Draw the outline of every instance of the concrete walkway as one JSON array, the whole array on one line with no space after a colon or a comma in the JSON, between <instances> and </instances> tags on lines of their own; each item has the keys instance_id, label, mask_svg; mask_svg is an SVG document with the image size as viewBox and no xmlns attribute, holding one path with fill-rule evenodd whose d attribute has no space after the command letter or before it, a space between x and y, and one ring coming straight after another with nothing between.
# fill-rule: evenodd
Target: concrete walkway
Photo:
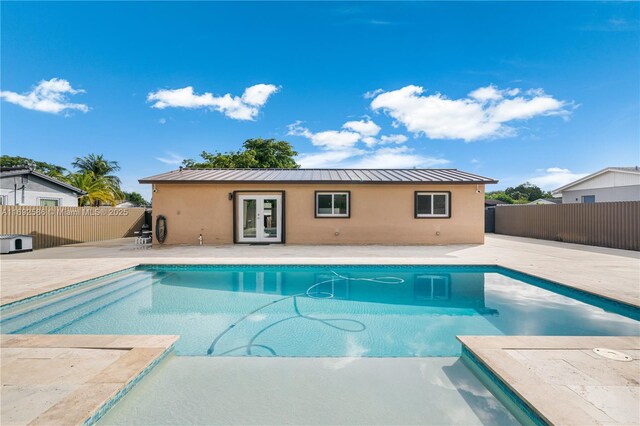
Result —
<instances>
[{"instance_id":1,"label":"concrete walkway","mask_svg":"<svg viewBox=\"0 0 640 426\"><path fill-rule=\"evenodd\" d=\"M132 238L65 246L0 257L0 304L4 304L142 263L278 264L497 264L638 306L640 306L640 252L613 249L489 234L484 245L418 246L297 246L281 245L259 246L242 245L226 246L172 246L143 249L136 247Z\"/></svg>"}]
</instances>

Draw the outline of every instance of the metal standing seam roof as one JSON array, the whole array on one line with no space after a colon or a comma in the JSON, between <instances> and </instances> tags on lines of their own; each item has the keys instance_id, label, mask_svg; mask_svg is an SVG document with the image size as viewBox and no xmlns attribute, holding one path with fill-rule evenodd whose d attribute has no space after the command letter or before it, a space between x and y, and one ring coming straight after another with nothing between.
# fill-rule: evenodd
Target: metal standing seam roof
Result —
<instances>
[{"instance_id":1,"label":"metal standing seam roof","mask_svg":"<svg viewBox=\"0 0 640 426\"><path fill-rule=\"evenodd\" d=\"M205 183L209 182L224 183L253 182L302 183L442 183L497 183L498 180L453 169L185 169L177 170L140 179L138 183Z\"/></svg>"}]
</instances>

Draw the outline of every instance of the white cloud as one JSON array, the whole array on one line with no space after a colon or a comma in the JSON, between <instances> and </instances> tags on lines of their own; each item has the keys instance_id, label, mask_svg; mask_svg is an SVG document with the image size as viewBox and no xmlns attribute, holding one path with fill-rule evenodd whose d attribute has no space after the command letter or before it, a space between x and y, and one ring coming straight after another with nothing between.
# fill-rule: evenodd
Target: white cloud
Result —
<instances>
[{"instance_id":1,"label":"white cloud","mask_svg":"<svg viewBox=\"0 0 640 426\"><path fill-rule=\"evenodd\" d=\"M468 142L483 139L516 135L516 129L507 125L508 121L527 120L537 116L561 115L566 116L571 113L567 108L574 104L555 99L540 89L530 90L524 93L517 89L500 90L492 85L474 90L466 98L450 99L439 93L423 96L424 90L421 86L410 85L397 90L377 93L371 103L371 109L384 111L395 120L395 126L404 125L408 131L418 135L422 134L433 139L462 139Z\"/></svg>"},{"instance_id":2,"label":"white cloud","mask_svg":"<svg viewBox=\"0 0 640 426\"><path fill-rule=\"evenodd\" d=\"M407 146L374 148L378 145L392 144L400 144L409 140L406 136L399 134L377 136L381 130L380 126L367 118L363 120L345 122L340 130L328 130L315 133L302 125L299 121L289 125L288 135L301 136L310 140L313 145L319 147L322 151L314 153L303 153L297 158L297 162L306 168L397 168L430 167L449 163L447 159L427 157L416 154ZM358 144L364 144L363 148L358 147Z\"/></svg>"},{"instance_id":3,"label":"white cloud","mask_svg":"<svg viewBox=\"0 0 640 426\"><path fill-rule=\"evenodd\" d=\"M288 126L288 135L301 136L310 140L313 145L331 150L347 149L352 147L363 137L358 133L347 130L330 130L313 133L307 128L302 126L302 122L298 121Z\"/></svg>"},{"instance_id":4,"label":"white cloud","mask_svg":"<svg viewBox=\"0 0 640 426\"><path fill-rule=\"evenodd\" d=\"M159 123L163 125L166 124L166 119L164 118L160 118L159 121Z\"/></svg>"},{"instance_id":5,"label":"white cloud","mask_svg":"<svg viewBox=\"0 0 640 426\"><path fill-rule=\"evenodd\" d=\"M343 162L355 156L363 155L364 151L357 149L343 149L339 150L325 151L317 153L302 154L297 158L297 162L304 168L311 168L336 167Z\"/></svg>"},{"instance_id":6,"label":"white cloud","mask_svg":"<svg viewBox=\"0 0 640 426\"><path fill-rule=\"evenodd\" d=\"M167 156L165 157L155 157L156 159L157 160L162 162L166 164L175 165L181 164L185 158L170 152L167 152Z\"/></svg>"},{"instance_id":7,"label":"white cloud","mask_svg":"<svg viewBox=\"0 0 640 426\"><path fill-rule=\"evenodd\" d=\"M394 134L390 135L384 135L380 137L381 143L387 144L390 143L400 144L405 142L409 139L404 135L400 134Z\"/></svg>"},{"instance_id":8,"label":"white cloud","mask_svg":"<svg viewBox=\"0 0 640 426\"><path fill-rule=\"evenodd\" d=\"M57 78L53 78L47 81L45 80L40 81L31 91L21 94L9 91L0 91L0 97L11 103L15 104L27 109L55 114L68 110L77 110L86 113L89 109L88 105L69 102L69 95L82 94L85 90L74 89L67 80Z\"/></svg>"},{"instance_id":9,"label":"white cloud","mask_svg":"<svg viewBox=\"0 0 640 426\"><path fill-rule=\"evenodd\" d=\"M528 181L536 185L545 190L553 190L579 179L587 175L586 173L574 173L565 168L552 167L543 171L543 174L528 179Z\"/></svg>"},{"instance_id":10,"label":"white cloud","mask_svg":"<svg viewBox=\"0 0 640 426\"><path fill-rule=\"evenodd\" d=\"M450 163L447 159L428 157L412 153L414 151L406 147L384 147L369 153L348 163L345 167L354 168L422 168L429 167L440 166Z\"/></svg>"},{"instance_id":11,"label":"white cloud","mask_svg":"<svg viewBox=\"0 0 640 426\"><path fill-rule=\"evenodd\" d=\"M383 89L379 89L381 88L374 90L365 92L363 96L365 99L369 99L373 98L380 93L384 92Z\"/></svg>"},{"instance_id":12,"label":"white cloud","mask_svg":"<svg viewBox=\"0 0 640 426\"><path fill-rule=\"evenodd\" d=\"M501 92L494 86L490 85L491 86L483 87L479 88L473 91L469 95L470 97L482 102L494 100L498 100L502 98Z\"/></svg>"},{"instance_id":13,"label":"white cloud","mask_svg":"<svg viewBox=\"0 0 640 426\"><path fill-rule=\"evenodd\" d=\"M377 136L381 129L377 124L372 121L367 119L368 120L353 121L349 121L345 123L342 127L349 130L356 132L363 136L371 136L369 137Z\"/></svg>"},{"instance_id":14,"label":"white cloud","mask_svg":"<svg viewBox=\"0 0 640 426\"><path fill-rule=\"evenodd\" d=\"M240 120L254 120L271 95L279 91L280 88L271 84L257 84L246 89L241 96L233 96L228 93L222 96L215 96L211 93L195 94L192 86L179 89L164 89L149 93L146 100L153 103L152 108L162 109L170 107L194 109L201 108L207 108L211 110L220 112L230 118Z\"/></svg>"},{"instance_id":15,"label":"white cloud","mask_svg":"<svg viewBox=\"0 0 640 426\"><path fill-rule=\"evenodd\" d=\"M380 139L376 138L382 128L368 118L364 120L354 121L349 121L343 124L341 130L330 130L314 133L304 126L298 121L288 126L288 134L290 135L306 137L316 146L331 150L343 149L355 146L358 142L362 142L368 147L372 147L378 144L398 143L403 143L407 141L408 137L398 134L381 136Z\"/></svg>"}]
</instances>

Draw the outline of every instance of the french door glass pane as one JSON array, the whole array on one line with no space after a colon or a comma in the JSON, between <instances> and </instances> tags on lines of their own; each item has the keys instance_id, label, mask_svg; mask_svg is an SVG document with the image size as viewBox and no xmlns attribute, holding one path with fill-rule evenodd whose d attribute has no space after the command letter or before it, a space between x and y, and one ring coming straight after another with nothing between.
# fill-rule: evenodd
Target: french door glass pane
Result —
<instances>
[{"instance_id":1,"label":"french door glass pane","mask_svg":"<svg viewBox=\"0 0 640 426\"><path fill-rule=\"evenodd\" d=\"M434 194L433 197L433 214L441 215L445 215L446 213L446 195L442 194Z\"/></svg>"},{"instance_id":2,"label":"french door glass pane","mask_svg":"<svg viewBox=\"0 0 640 426\"><path fill-rule=\"evenodd\" d=\"M263 204L264 210L263 218L264 234L265 237L273 238L277 238L277 224L278 220L277 213L277 207L278 199L265 199Z\"/></svg>"},{"instance_id":3,"label":"french door glass pane","mask_svg":"<svg viewBox=\"0 0 640 426\"><path fill-rule=\"evenodd\" d=\"M318 194L318 201L317 199L318 207L318 214L332 214L332 194Z\"/></svg>"},{"instance_id":4,"label":"french door glass pane","mask_svg":"<svg viewBox=\"0 0 640 426\"><path fill-rule=\"evenodd\" d=\"M255 199L244 199L242 208L243 210L242 236L245 238L256 238L257 213L256 206L257 208L257 203Z\"/></svg>"},{"instance_id":5,"label":"french door glass pane","mask_svg":"<svg viewBox=\"0 0 640 426\"><path fill-rule=\"evenodd\" d=\"M417 213L419 214L423 214L427 215L432 213L431 202L431 195L418 195L417 198Z\"/></svg>"},{"instance_id":6,"label":"french door glass pane","mask_svg":"<svg viewBox=\"0 0 640 426\"><path fill-rule=\"evenodd\" d=\"M334 194L334 214L338 214L345 215L347 214L347 194Z\"/></svg>"}]
</instances>

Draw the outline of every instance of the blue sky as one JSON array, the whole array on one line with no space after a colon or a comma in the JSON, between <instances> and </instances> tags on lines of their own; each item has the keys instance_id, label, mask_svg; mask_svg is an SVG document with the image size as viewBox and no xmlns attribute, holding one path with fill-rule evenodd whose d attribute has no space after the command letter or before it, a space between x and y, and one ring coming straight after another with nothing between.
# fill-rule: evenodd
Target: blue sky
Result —
<instances>
[{"instance_id":1,"label":"blue sky","mask_svg":"<svg viewBox=\"0 0 640 426\"><path fill-rule=\"evenodd\" d=\"M150 195L150 189L137 183L138 178L177 168L180 158L195 158L202 151L239 149L244 140L254 137L285 139L294 145L305 167L453 167L502 180L492 190L532 180L548 190L603 167L637 165L640 158L640 3L545 3L418 3L263 2L257 3L4 3L1 18L1 152L69 166L74 157L96 152L121 163L124 188Z\"/></svg>"}]
</instances>

